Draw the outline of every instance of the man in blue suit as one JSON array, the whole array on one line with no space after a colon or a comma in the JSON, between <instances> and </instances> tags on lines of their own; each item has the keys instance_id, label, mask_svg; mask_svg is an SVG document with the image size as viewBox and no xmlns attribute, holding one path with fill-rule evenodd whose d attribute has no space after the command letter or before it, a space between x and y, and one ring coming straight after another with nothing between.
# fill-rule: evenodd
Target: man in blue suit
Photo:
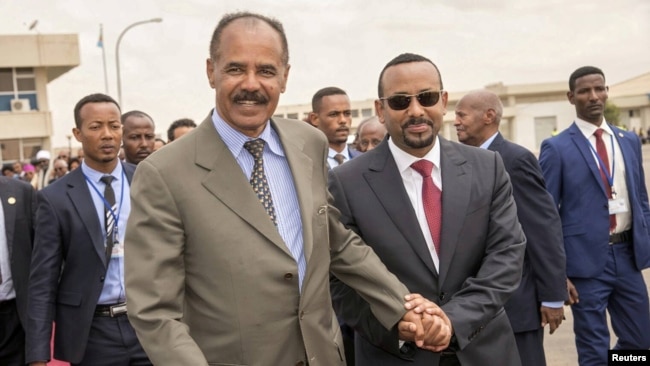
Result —
<instances>
[{"instance_id":1,"label":"man in blue suit","mask_svg":"<svg viewBox=\"0 0 650 366\"><path fill-rule=\"evenodd\" d=\"M499 125L503 111L502 103L497 95L487 90L477 90L467 94L457 103L455 125L459 141L465 144L498 152L501 156L513 186L513 194L517 208L517 216L527 239L522 278L520 286L504 306L514 332L522 364L526 366L546 366L543 344L544 326L548 324L552 335L562 321L564 301L567 297L566 282L566 264L560 218L552 198L547 191L542 173L536 157L525 148L507 140L499 133Z\"/></svg>"},{"instance_id":2,"label":"man in blue suit","mask_svg":"<svg viewBox=\"0 0 650 366\"><path fill-rule=\"evenodd\" d=\"M605 312L610 314L613 330L618 339L614 349L650 349L650 308L647 290L641 271L650 266L650 236L648 230L650 215L641 154L641 144L638 136L610 125L604 119L604 110L608 95L604 73L596 67L586 66L574 71L569 80L568 100L575 106L577 117L571 126L559 134L544 141L541 147L540 162L548 189L557 204L562 221L565 248L567 259L567 275L580 297L572 306L576 341L580 365L606 365L610 339Z\"/></svg>"},{"instance_id":3,"label":"man in blue suit","mask_svg":"<svg viewBox=\"0 0 650 366\"><path fill-rule=\"evenodd\" d=\"M38 192L34 243L29 280L26 334L26 362L33 366L44 366L50 358L50 342L53 320L56 324L54 344L54 358L70 362L74 366L147 366L151 364L126 316L126 298L124 282L124 235L131 208L129 195L131 178L136 166L121 163L118 157L122 136L119 106L115 100L105 94L92 94L81 99L75 107L73 135L82 145L85 157L81 166Z\"/></svg>"}]
</instances>

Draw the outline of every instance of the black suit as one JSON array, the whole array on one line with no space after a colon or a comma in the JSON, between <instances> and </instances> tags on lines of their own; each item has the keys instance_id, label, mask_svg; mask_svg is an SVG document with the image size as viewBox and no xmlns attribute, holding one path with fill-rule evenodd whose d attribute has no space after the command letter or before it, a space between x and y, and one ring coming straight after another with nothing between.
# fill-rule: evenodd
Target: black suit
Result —
<instances>
[{"instance_id":1,"label":"black suit","mask_svg":"<svg viewBox=\"0 0 650 366\"><path fill-rule=\"evenodd\" d=\"M4 301L0 300L0 365L23 365L25 345L23 328L21 324L25 324L27 309L27 291L30 261L34 232L35 194L30 184L14 179L1 176L0 181L0 196L4 217L4 222L11 276L16 296L15 300Z\"/></svg>"},{"instance_id":2,"label":"black suit","mask_svg":"<svg viewBox=\"0 0 650 366\"><path fill-rule=\"evenodd\" d=\"M78 364L83 359L96 306L102 290L106 271L105 236L87 183L80 167L38 192L37 228L30 275L28 320L26 328L27 338L27 362L50 360L50 340L53 320L56 322L55 347L54 354L55 358ZM134 168L124 163L123 168L129 182L134 172Z\"/></svg>"},{"instance_id":3,"label":"black suit","mask_svg":"<svg viewBox=\"0 0 650 366\"><path fill-rule=\"evenodd\" d=\"M541 324L540 306L542 301L563 301L567 298L566 283L566 260L564 248L561 221L553 200L547 190L539 163L532 153L521 146L504 139L501 134L497 135L487 149L500 153L513 186L513 194L517 207L517 215L527 239L527 243L521 285L506 304L505 308L516 338L523 365L546 365L543 347L543 331ZM534 341L526 343L530 339Z\"/></svg>"}]
</instances>

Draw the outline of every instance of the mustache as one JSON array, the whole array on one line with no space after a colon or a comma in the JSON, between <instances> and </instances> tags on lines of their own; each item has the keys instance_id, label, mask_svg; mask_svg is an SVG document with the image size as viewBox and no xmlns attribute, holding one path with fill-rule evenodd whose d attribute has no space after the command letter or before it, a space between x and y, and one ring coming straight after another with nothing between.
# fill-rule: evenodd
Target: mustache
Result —
<instances>
[{"instance_id":1,"label":"mustache","mask_svg":"<svg viewBox=\"0 0 650 366\"><path fill-rule=\"evenodd\" d=\"M411 118L402 125L403 130L404 129L410 126L415 125L423 124L427 124L433 127L433 121L430 120L425 118L419 117L417 118Z\"/></svg>"},{"instance_id":2,"label":"mustache","mask_svg":"<svg viewBox=\"0 0 650 366\"><path fill-rule=\"evenodd\" d=\"M235 103L243 101L251 101L262 104L266 104L269 100L265 96L258 92L241 91L232 98Z\"/></svg>"}]
</instances>

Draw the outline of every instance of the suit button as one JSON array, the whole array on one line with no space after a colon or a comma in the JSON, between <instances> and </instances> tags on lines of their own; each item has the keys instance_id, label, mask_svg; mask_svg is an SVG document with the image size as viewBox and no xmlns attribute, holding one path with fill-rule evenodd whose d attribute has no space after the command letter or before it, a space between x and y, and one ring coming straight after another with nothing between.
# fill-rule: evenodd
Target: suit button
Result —
<instances>
[{"instance_id":1,"label":"suit button","mask_svg":"<svg viewBox=\"0 0 650 366\"><path fill-rule=\"evenodd\" d=\"M305 314L304 311L301 311L299 315L299 319L301 320L303 319Z\"/></svg>"},{"instance_id":2,"label":"suit button","mask_svg":"<svg viewBox=\"0 0 650 366\"><path fill-rule=\"evenodd\" d=\"M439 296L440 301L444 301L446 296L446 293L445 292L441 292Z\"/></svg>"},{"instance_id":3,"label":"suit button","mask_svg":"<svg viewBox=\"0 0 650 366\"><path fill-rule=\"evenodd\" d=\"M303 366L306 364L302 361L298 361L296 364L296 366Z\"/></svg>"},{"instance_id":4,"label":"suit button","mask_svg":"<svg viewBox=\"0 0 650 366\"><path fill-rule=\"evenodd\" d=\"M104 282L105 278L105 276L101 276L100 278L100 282Z\"/></svg>"},{"instance_id":5,"label":"suit button","mask_svg":"<svg viewBox=\"0 0 650 366\"><path fill-rule=\"evenodd\" d=\"M291 273L285 273L284 278L285 280L289 280L293 279L293 274Z\"/></svg>"}]
</instances>

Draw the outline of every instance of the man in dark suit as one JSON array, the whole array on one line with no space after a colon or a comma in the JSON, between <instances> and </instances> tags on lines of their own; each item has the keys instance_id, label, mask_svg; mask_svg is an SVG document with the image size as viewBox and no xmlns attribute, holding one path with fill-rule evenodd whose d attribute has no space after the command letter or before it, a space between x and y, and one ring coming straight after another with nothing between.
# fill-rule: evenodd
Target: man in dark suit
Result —
<instances>
[{"instance_id":1,"label":"man in dark suit","mask_svg":"<svg viewBox=\"0 0 650 366\"><path fill-rule=\"evenodd\" d=\"M134 168L119 162L118 156L122 135L119 105L110 97L103 94L93 94L81 99L75 107L74 114L76 127L72 129L75 137L82 145L85 157L81 166L39 192L35 240L30 273L27 332L27 361L33 365L44 365L50 359L50 342L52 322L56 322L54 357L78 365L151 365L126 317L124 281L124 234L130 210L129 184Z\"/></svg>"},{"instance_id":2,"label":"man in dark suit","mask_svg":"<svg viewBox=\"0 0 650 366\"><path fill-rule=\"evenodd\" d=\"M348 161L361 154L359 151L349 148L347 142L352 122L352 116L350 102L349 98L345 91L337 87L326 87L316 92L312 98L312 111L310 114L310 123L324 133L327 138L329 146L328 157L328 163L331 168L338 166Z\"/></svg>"},{"instance_id":3,"label":"man in dark suit","mask_svg":"<svg viewBox=\"0 0 650 366\"><path fill-rule=\"evenodd\" d=\"M402 54L388 63L381 72L378 89L379 99L374 103L380 121L385 124L389 135L377 148L330 172L330 188L343 223L357 232L374 250L384 263L409 289L437 302L450 319L454 334L451 345L441 353L415 348L410 343L400 344L397 331L387 331L378 326L365 301L334 279L332 285L335 308L340 316L357 331L355 352L357 365L520 365L514 337L503 306L520 282L526 240L517 219L511 186L499 154L450 142L438 136L448 99L438 69L430 60L420 55Z\"/></svg>"},{"instance_id":4,"label":"man in dark suit","mask_svg":"<svg viewBox=\"0 0 650 366\"><path fill-rule=\"evenodd\" d=\"M25 365L25 339L24 326L27 314L27 290L30 260L34 235L33 224L35 209L35 194L32 186L26 182L2 176L0 180L0 199L2 203L0 207L0 365L19 366Z\"/></svg>"},{"instance_id":5,"label":"man in dark suit","mask_svg":"<svg viewBox=\"0 0 650 366\"><path fill-rule=\"evenodd\" d=\"M499 126L503 111L502 103L497 95L487 90L479 90L468 93L457 103L455 111L456 116L455 123L458 139L461 143L498 152L502 158L513 187L513 193L517 208L517 215L527 240L522 279L520 286L504 307L514 331L522 364L528 366L546 366L543 343L544 325L549 324L551 335L563 321L563 305L567 296L566 281L566 264L560 218L551 196L546 190L544 179L536 157L529 151L523 147L507 140L499 133Z\"/></svg>"},{"instance_id":6,"label":"man in dark suit","mask_svg":"<svg viewBox=\"0 0 650 366\"><path fill-rule=\"evenodd\" d=\"M647 289L641 271L650 266L650 212L642 162L641 144L637 135L612 126L603 117L608 94L604 73L596 67L586 66L573 71L569 79L568 101L575 107L577 117L571 126L557 135L543 141L539 160L549 191L555 200L562 222L567 264L567 276L577 290L580 300L572 305L576 343L580 365L606 365L610 340L606 312L610 314L612 327L618 339L615 349L650 349L650 308Z\"/></svg>"}]
</instances>

